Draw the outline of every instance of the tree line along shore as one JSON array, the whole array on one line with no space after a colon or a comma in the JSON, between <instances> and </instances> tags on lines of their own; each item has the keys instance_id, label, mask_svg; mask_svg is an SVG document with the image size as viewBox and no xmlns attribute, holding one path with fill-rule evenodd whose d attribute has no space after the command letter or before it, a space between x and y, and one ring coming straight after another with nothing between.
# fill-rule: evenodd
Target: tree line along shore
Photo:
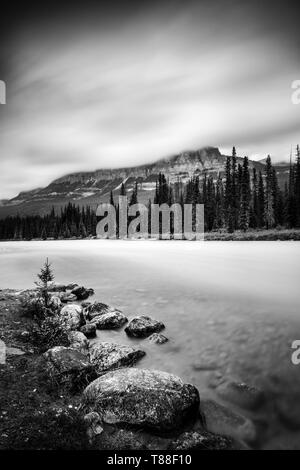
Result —
<instances>
[{"instance_id":1,"label":"tree line along shore","mask_svg":"<svg viewBox=\"0 0 300 470\"><path fill-rule=\"evenodd\" d=\"M297 145L296 162L290 165L289 177L283 189L279 187L276 171L269 156L266 161L264 173L253 168L250 172L248 158L244 157L242 164L237 163L236 149L233 147L232 156L227 158L224 176L219 175L217 180L205 174L203 180L197 176L193 177L184 185L180 182L171 185L164 174L159 174L156 184L154 200L148 202L149 226L151 225L151 204L180 204L183 209L184 204L204 204L204 214L206 239L239 240L299 239L300 219L300 149ZM15 240L89 238L96 237L96 227L99 220L94 209L89 206L80 207L73 203L69 203L57 213L53 207L48 215L10 216L0 220L0 240ZM138 198L139 188L137 182L128 199L129 206L139 202ZM118 202L112 191L110 197L110 202L115 208L118 216ZM120 195L127 195L126 185L121 184ZM171 235L172 233L172 213L171 215ZM117 218L117 238L118 236L118 217Z\"/></svg>"}]
</instances>

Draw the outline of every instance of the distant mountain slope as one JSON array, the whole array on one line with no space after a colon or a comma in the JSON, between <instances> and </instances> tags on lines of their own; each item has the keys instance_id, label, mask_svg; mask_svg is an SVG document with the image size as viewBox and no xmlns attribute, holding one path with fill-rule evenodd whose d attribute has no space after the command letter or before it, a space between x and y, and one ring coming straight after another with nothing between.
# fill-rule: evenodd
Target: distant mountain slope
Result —
<instances>
[{"instance_id":1,"label":"distant mountain slope","mask_svg":"<svg viewBox=\"0 0 300 470\"><path fill-rule=\"evenodd\" d=\"M0 218L10 215L43 214L48 212L52 206L59 208L70 201L80 205L88 205L95 207L101 202L108 202L110 191L113 191L114 196L118 196L122 182L126 185L126 190L130 192L137 181L139 185L139 202L147 202L154 194L156 180L160 171L166 175L171 183L179 181L185 183L191 176L198 175L201 179L205 173L217 178L218 174L223 174L227 157L221 154L218 148L212 147L206 147L196 151L187 151L172 157L162 159L154 163L130 168L110 169L105 169L87 172L72 173L57 179L44 188L40 188L26 192L22 192L17 196L8 201L3 201L0 205ZM281 186L287 177L289 166L280 165L277 169L279 179ZM250 161L250 168L256 167L258 171L264 169L264 163ZM242 158L238 158L238 162L242 163Z\"/></svg>"}]
</instances>

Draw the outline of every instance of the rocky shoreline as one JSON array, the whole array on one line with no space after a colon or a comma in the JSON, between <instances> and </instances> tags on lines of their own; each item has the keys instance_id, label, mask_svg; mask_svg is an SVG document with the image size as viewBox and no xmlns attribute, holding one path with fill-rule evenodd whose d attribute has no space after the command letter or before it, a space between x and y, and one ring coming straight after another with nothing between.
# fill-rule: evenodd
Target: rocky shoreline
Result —
<instances>
[{"instance_id":1,"label":"rocky shoreline","mask_svg":"<svg viewBox=\"0 0 300 470\"><path fill-rule=\"evenodd\" d=\"M158 450L248 449L248 443L255 441L256 433L254 425L250 420L211 400L201 400L198 390L193 385L185 383L181 378L163 371L137 368L138 361L146 354L142 349L122 344L122 334L153 342L158 348L169 339L161 333L166 327L162 322L146 316L140 316L129 319L118 309L97 301L86 300L93 294L93 290L73 284L65 285L53 284L51 288L51 302L56 308L62 323L68 332L69 346L57 345L39 356L40 366L59 394L70 400L70 407L76 397L76 411L84 423L88 444L91 448L101 450L141 449ZM261 392L244 384L228 383L220 383L219 392L232 401L240 400L244 408L254 408L261 405L264 398ZM96 330L117 329L120 335L120 342L114 343L90 341L96 336ZM25 296L34 299L37 291L33 290L20 291L0 291L0 301L11 299L13 303L17 303ZM25 328L18 336L24 342L18 352L10 356L24 357L35 353L30 348L29 332ZM12 341L0 330L2 339L9 345ZM5 314L9 317L10 307ZM5 368L10 361L0 367Z\"/></svg>"}]
</instances>

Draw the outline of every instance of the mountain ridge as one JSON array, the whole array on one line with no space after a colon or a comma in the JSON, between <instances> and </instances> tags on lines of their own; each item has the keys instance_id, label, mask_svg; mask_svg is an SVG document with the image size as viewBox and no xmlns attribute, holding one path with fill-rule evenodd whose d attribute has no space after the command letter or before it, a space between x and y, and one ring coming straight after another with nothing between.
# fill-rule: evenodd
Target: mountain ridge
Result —
<instances>
[{"instance_id":1,"label":"mountain ridge","mask_svg":"<svg viewBox=\"0 0 300 470\"><path fill-rule=\"evenodd\" d=\"M222 154L217 147L206 147L193 151L185 151L173 156L160 159L155 162L132 167L127 167L111 169L100 169L92 171L76 172L67 174L54 180L44 188L38 188L28 191L23 191L13 198L0 204L0 218L10 215L46 214L53 206L58 209L69 202L73 202L81 206L88 205L95 207L101 202L108 202L111 190L114 196L118 196L122 183L124 183L129 194L137 181L139 188L139 201L145 203L154 195L155 183L160 172L165 174L171 184L178 182L184 183L193 176L203 178L204 174L211 175L216 179L219 174L223 175L227 156ZM281 186L286 178L285 172L289 167L275 165ZM261 162L249 160L250 169L255 168L263 171L265 165ZM238 163L242 162L242 157L237 157Z\"/></svg>"}]
</instances>

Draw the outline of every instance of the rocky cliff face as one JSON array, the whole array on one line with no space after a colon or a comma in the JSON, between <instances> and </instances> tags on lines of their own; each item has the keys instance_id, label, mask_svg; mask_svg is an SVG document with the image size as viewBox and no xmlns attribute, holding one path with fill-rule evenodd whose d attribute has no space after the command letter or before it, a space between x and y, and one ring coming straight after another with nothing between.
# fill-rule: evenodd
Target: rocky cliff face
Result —
<instances>
[{"instance_id":1,"label":"rocky cliff face","mask_svg":"<svg viewBox=\"0 0 300 470\"><path fill-rule=\"evenodd\" d=\"M82 172L70 174L57 179L44 188L21 193L16 197L0 205L0 217L16 214L44 214L53 206L58 208L70 201L80 205L88 205L95 207L101 202L108 202L110 191L113 191L114 196L118 196L122 182L126 185L126 190L130 192L137 181L139 185L139 198L140 202L146 202L153 197L157 176L161 172L166 175L171 183L180 181L184 183L192 176L199 175L200 179L206 174L211 175L215 178L224 172L226 156L221 154L218 148L212 147L208 147L195 151L187 151L169 158L162 159L154 163L130 168L110 169L105 169L88 172ZM286 179L286 172L289 167L278 167L280 181ZM250 161L250 169L254 167L258 170L264 170L264 163ZM243 159L239 158L237 162L241 163Z\"/></svg>"}]
</instances>

